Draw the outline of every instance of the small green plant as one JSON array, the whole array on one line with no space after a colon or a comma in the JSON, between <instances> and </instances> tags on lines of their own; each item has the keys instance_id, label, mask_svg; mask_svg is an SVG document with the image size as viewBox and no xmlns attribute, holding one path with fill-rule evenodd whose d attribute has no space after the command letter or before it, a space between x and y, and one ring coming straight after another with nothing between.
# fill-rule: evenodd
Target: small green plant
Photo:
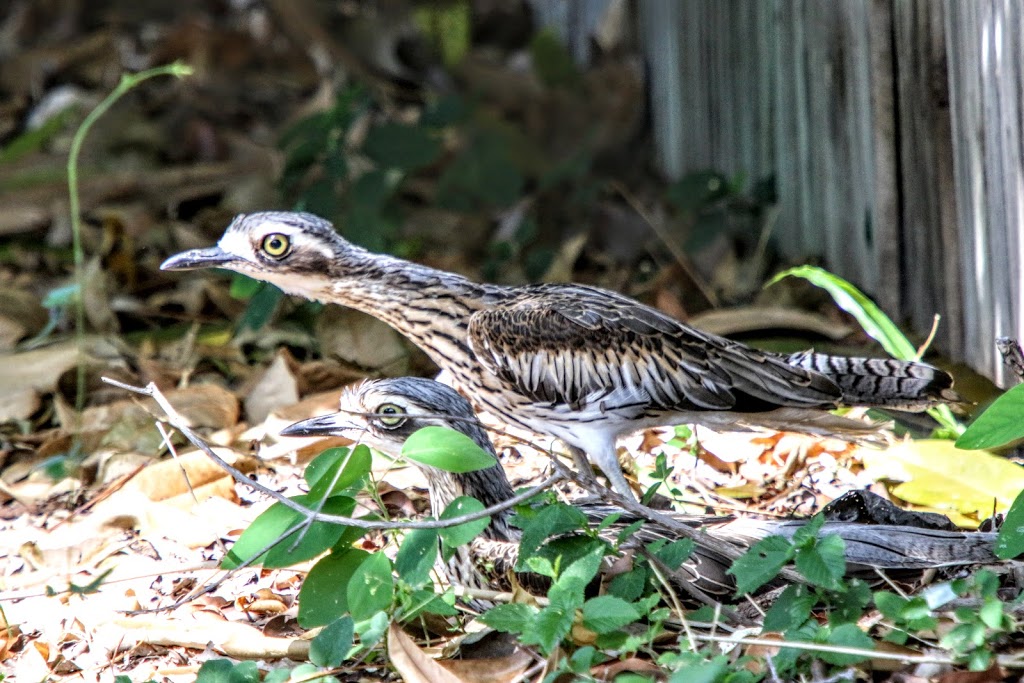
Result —
<instances>
[{"instance_id":1,"label":"small green plant","mask_svg":"<svg viewBox=\"0 0 1024 683\"><path fill-rule=\"evenodd\" d=\"M78 183L78 160L87 134L96 121L125 94L146 80L156 77L169 75L181 78L192 74L192 68L179 62L154 68L134 74L123 74L117 87L86 116L73 137L67 163L67 172L75 270L77 291L74 297L76 338L80 353L77 372L76 411L79 416L85 405L86 379L86 356L84 351L85 335L85 311L82 293L85 289L85 256L82 241L81 213Z\"/></svg>"},{"instance_id":2,"label":"small green plant","mask_svg":"<svg viewBox=\"0 0 1024 683\"><path fill-rule=\"evenodd\" d=\"M997 593L999 586L998 578L991 571L981 570L971 578L952 581L952 590L958 596L971 598L981 604L977 607L957 607L953 613L958 624L940 640L940 646L947 648L966 661L970 669L976 671L988 669L994 657L992 647L998 639L1016 630L1016 623L1006 612L1005 606Z\"/></svg>"}]
</instances>

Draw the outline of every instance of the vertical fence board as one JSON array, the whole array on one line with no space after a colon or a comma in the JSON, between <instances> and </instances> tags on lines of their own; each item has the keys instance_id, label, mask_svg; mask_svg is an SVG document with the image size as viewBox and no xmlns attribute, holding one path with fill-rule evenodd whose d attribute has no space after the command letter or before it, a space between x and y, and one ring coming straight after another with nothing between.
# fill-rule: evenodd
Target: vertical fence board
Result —
<instances>
[{"instance_id":1,"label":"vertical fence board","mask_svg":"<svg viewBox=\"0 0 1024 683\"><path fill-rule=\"evenodd\" d=\"M1024 5L1014 0L848 0L840 3L827 0L689 0L685 2L639 0L642 37L648 48L655 129L661 168L673 178L691 171L714 169L755 180L773 175L779 195L778 241L792 259L821 255L828 266L868 290L891 315L910 320L917 333L926 334L936 311L945 317L936 340L942 349L998 380L1004 375L993 344L997 335L1023 336L1024 188Z\"/></svg>"},{"instance_id":2,"label":"vertical fence board","mask_svg":"<svg viewBox=\"0 0 1024 683\"><path fill-rule=\"evenodd\" d=\"M893 31L895 39L896 89L899 110L900 174L897 180L901 197L899 246L902 252L902 310L915 329L922 332L930 328L935 312L943 316L936 340L945 351L955 357L962 357L964 330L960 260L954 194L952 135L946 44L944 6L929 0L912 0L895 4L893 10Z\"/></svg>"},{"instance_id":3,"label":"vertical fence board","mask_svg":"<svg viewBox=\"0 0 1024 683\"><path fill-rule=\"evenodd\" d=\"M1008 1L984 0L973 3L946 2L946 34L949 59L956 210L962 257L965 360L1001 381L1006 377L994 348L994 337L1001 335L1021 336L1020 298L1023 292L1020 274L1022 214L1024 210L1024 159L1021 146L1022 16L1018 3Z\"/></svg>"}]
</instances>

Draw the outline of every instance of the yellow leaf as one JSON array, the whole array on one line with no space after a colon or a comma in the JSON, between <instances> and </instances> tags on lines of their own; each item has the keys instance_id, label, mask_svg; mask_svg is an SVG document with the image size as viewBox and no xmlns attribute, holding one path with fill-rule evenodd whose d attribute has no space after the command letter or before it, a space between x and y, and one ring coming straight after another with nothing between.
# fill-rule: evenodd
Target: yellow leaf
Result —
<instances>
[{"instance_id":1,"label":"yellow leaf","mask_svg":"<svg viewBox=\"0 0 1024 683\"><path fill-rule=\"evenodd\" d=\"M907 442L883 451L861 450L867 474L875 479L902 482L892 491L902 499L912 503L942 510L955 510L962 514L988 516L994 511L1006 511L1024 487L1024 467L985 451L970 451L957 449L951 440L920 440Z\"/></svg>"}]
</instances>

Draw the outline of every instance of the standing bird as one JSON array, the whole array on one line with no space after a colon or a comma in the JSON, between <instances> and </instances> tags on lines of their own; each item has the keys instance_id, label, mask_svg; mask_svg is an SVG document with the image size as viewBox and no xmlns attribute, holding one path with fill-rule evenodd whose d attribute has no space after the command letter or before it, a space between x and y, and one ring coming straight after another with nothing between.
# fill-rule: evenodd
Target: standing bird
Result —
<instances>
[{"instance_id":1,"label":"standing bird","mask_svg":"<svg viewBox=\"0 0 1024 683\"><path fill-rule=\"evenodd\" d=\"M949 375L925 363L837 357L808 352L783 357L697 330L621 294L579 284L544 284L513 287L475 283L464 277L366 250L343 239L330 222L307 213L263 212L236 216L215 247L191 250L168 258L161 266L164 271L222 267L274 284L289 294L349 306L379 318L413 341L480 406L508 423L565 441L583 475L587 457L599 467L619 494L634 495L617 462L616 437L649 426L692 423L727 429L759 426L815 433L834 429L838 423L827 411L843 404L916 411L956 398Z\"/></svg>"},{"instance_id":2,"label":"standing bird","mask_svg":"<svg viewBox=\"0 0 1024 683\"><path fill-rule=\"evenodd\" d=\"M490 440L468 401L448 386L429 379L407 377L366 381L342 393L339 412L294 423L281 431L282 436L341 436L363 443L394 457L399 457L405 440L420 428L433 425L446 427L463 433L495 459L495 464L485 469L464 473L451 473L414 462L426 476L432 514L436 519L459 496L472 496L489 508L515 496ZM492 514L488 527L467 545L458 547L443 569L450 584L485 590L511 590L510 578L518 562L520 531L511 525L512 509ZM722 596L731 592L733 582L725 573L730 561L707 548L698 548L673 576L677 582L688 582L691 586L680 586L692 594ZM594 526L622 511L609 505L586 503L578 506ZM633 534L642 544L666 536L654 528L645 526ZM624 515L603 533L612 540L635 518ZM540 576L519 574L518 579L528 587L544 589L547 580ZM692 522L694 527L720 518L678 516L679 521ZM487 603L477 600L469 603L483 608Z\"/></svg>"}]
</instances>

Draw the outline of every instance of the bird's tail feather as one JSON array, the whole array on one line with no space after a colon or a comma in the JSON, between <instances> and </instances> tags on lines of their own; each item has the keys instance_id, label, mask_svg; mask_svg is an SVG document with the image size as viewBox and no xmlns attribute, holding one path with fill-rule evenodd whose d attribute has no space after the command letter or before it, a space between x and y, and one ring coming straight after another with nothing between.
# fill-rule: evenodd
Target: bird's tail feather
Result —
<instances>
[{"instance_id":1,"label":"bird's tail feather","mask_svg":"<svg viewBox=\"0 0 1024 683\"><path fill-rule=\"evenodd\" d=\"M844 405L872 407L913 412L918 412L943 403L953 403L963 401L952 388L953 378L947 373L927 363L875 358L854 358L828 355L811 351L804 351L786 356L786 361L791 365L813 371L828 377L842 389L842 401Z\"/></svg>"}]
</instances>

